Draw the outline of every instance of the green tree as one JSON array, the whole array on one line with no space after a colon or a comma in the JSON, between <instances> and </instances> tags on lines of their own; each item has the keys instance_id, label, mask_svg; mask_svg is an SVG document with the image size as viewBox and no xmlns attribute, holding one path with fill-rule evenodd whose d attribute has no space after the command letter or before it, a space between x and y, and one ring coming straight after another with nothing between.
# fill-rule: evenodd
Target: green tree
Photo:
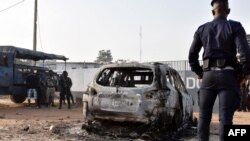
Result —
<instances>
[{"instance_id":1,"label":"green tree","mask_svg":"<svg viewBox=\"0 0 250 141\"><path fill-rule=\"evenodd\" d=\"M96 60L95 61L95 62L100 63L111 63L113 59L112 55L110 50L100 50L98 54L98 56Z\"/></svg>"},{"instance_id":2,"label":"green tree","mask_svg":"<svg viewBox=\"0 0 250 141\"><path fill-rule=\"evenodd\" d=\"M117 59L117 60L113 62L118 63L137 63L139 62L128 59Z\"/></svg>"}]
</instances>

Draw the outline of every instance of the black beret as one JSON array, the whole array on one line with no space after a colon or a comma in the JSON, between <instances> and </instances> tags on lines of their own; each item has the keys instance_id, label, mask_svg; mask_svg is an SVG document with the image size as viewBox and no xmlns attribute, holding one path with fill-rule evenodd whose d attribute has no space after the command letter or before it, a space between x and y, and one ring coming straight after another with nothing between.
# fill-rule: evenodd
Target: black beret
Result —
<instances>
[{"instance_id":1,"label":"black beret","mask_svg":"<svg viewBox=\"0 0 250 141\"><path fill-rule=\"evenodd\" d=\"M228 3L228 0L212 0L211 5L212 7L214 3L217 2L221 2Z\"/></svg>"}]
</instances>

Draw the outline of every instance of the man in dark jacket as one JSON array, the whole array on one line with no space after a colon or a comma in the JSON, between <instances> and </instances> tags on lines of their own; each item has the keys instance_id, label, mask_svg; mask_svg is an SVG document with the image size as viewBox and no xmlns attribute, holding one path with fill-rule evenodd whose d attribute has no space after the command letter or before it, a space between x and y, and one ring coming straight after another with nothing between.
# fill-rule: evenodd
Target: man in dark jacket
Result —
<instances>
[{"instance_id":1,"label":"man in dark jacket","mask_svg":"<svg viewBox=\"0 0 250 141\"><path fill-rule=\"evenodd\" d=\"M70 89L72 86L72 82L71 78L68 77L68 75L67 71L63 71L62 77L61 75L59 82L60 88L60 96L59 105L59 109L63 108L62 107L62 103L64 99L65 101L65 95L67 99L68 109L72 108L71 107L70 100L71 96L71 92Z\"/></svg>"},{"instance_id":2,"label":"man in dark jacket","mask_svg":"<svg viewBox=\"0 0 250 141\"><path fill-rule=\"evenodd\" d=\"M239 59L242 67L241 74L246 77L250 71L250 52L246 37L245 31L240 22L229 20L226 19L230 11L227 0L213 0L211 4L213 8L212 12L214 17L212 21L204 24L199 27L195 33L194 38L189 53L189 63L192 69L202 81L199 96L199 109L198 132L198 137L200 141L209 141L209 128L211 120L213 106L217 96L219 99L219 132L220 140L224 141L223 133L224 131L224 125L231 125L233 120L234 113L238 106L240 99L240 84L237 79L236 75L237 71L237 60L236 56L237 50L240 56ZM202 47L204 50L202 58L203 62L202 68L199 63L199 53Z\"/></svg>"},{"instance_id":3,"label":"man in dark jacket","mask_svg":"<svg viewBox=\"0 0 250 141\"><path fill-rule=\"evenodd\" d=\"M27 76L26 80L27 94L28 103L30 107L31 97L33 96L35 100L35 102L37 106L37 108L40 108L40 100L39 93L40 83L40 79L38 75L37 75L33 72L32 72Z\"/></svg>"}]
</instances>

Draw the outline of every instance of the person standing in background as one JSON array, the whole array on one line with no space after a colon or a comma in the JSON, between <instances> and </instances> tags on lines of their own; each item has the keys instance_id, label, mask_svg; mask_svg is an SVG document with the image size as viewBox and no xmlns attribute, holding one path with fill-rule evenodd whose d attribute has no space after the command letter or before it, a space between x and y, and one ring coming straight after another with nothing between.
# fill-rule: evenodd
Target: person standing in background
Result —
<instances>
[{"instance_id":1,"label":"person standing in background","mask_svg":"<svg viewBox=\"0 0 250 141\"><path fill-rule=\"evenodd\" d=\"M72 82L71 78L68 77L68 75L67 71L63 71L62 76L61 76L59 81L60 89L60 96L59 105L59 109L63 108L62 107L62 103L64 99L65 101L65 95L67 99L68 109L72 108L71 107L70 99L71 95L70 97L71 93L70 89L72 86Z\"/></svg>"},{"instance_id":2,"label":"person standing in background","mask_svg":"<svg viewBox=\"0 0 250 141\"><path fill-rule=\"evenodd\" d=\"M56 80L54 79L53 72L52 70L49 70L49 75L46 80L46 98L47 106L48 106L52 105L50 106L54 107L56 106L54 102L55 94Z\"/></svg>"},{"instance_id":3,"label":"person standing in background","mask_svg":"<svg viewBox=\"0 0 250 141\"><path fill-rule=\"evenodd\" d=\"M28 105L31 106L31 97L33 96L35 100L35 105L36 103L37 108L41 108L40 103L39 89L40 87L40 79L38 75L33 71L32 70L28 76L27 75L26 81L27 93Z\"/></svg>"}]
</instances>

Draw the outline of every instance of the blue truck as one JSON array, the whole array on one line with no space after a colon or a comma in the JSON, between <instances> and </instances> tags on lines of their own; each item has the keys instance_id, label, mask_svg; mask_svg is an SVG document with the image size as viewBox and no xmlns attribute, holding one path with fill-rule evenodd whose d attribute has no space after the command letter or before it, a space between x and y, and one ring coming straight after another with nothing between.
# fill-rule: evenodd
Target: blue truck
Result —
<instances>
[{"instance_id":1,"label":"blue truck","mask_svg":"<svg viewBox=\"0 0 250 141\"><path fill-rule=\"evenodd\" d=\"M41 71L45 72L49 70L44 63L45 63L46 60L60 60L64 61L66 66L66 60L68 60L69 59L62 55L51 54L39 51L35 51L23 48L12 46L0 46L0 95L10 95L10 99L15 103L21 103L25 101L26 99L26 90L25 79L29 72L34 71ZM42 65L38 66L38 61Z\"/></svg>"}]
</instances>

